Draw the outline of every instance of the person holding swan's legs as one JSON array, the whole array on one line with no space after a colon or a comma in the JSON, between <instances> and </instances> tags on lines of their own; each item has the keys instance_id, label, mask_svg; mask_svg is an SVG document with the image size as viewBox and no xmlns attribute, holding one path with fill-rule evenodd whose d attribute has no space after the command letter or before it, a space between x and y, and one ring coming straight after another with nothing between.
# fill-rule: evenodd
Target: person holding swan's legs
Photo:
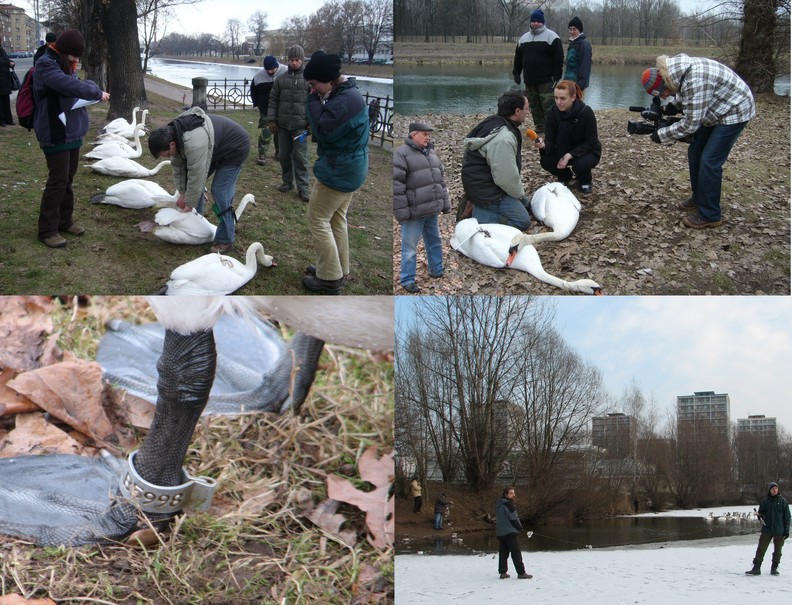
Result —
<instances>
[{"instance_id":1,"label":"person holding swan's legs","mask_svg":"<svg viewBox=\"0 0 792 605\"><path fill-rule=\"evenodd\" d=\"M472 215L480 223L503 223L521 230L530 227L529 202L526 197L520 174L521 164L522 135L518 128L524 123L529 111L528 101L523 90L509 90L498 98L498 113L483 120L464 139L464 154L461 172L463 186L467 199L473 206Z\"/></svg>"},{"instance_id":2,"label":"person holding swan's legs","mask_svg":"<svg viewBox=\"0 0 792 605\"><path fill-rule=\"evenodd\" d=\"M149 137L149 149L153 156L170 158L173 169L174 185L179 194L176 204L179 209L188 212L192 206L203 215L205 185L207 178L213 174L212 193L214 200L213 209L220 221L217 230L211 252L224 253L232 248L235 238L235 219L232 204L238 176L250 150L250 138L246 130L232 119L223 116L207 115L201 108L193 107L166 125L153 131Z\"/></svg>"},{"instance_id":3,"label":"person holding swan's legs","mask_svg":"<svg viewBox=\"0 0 792 605\"><path fill-rule=\"evenodd\" d=\"M664 55L657 57L656 67L645 70L642 75L642 84L647 93L665 100L674 95L673 105L682 112L681 120L656 130L650 135L653 142L667 144L682 140L690 141L688 157L692 196L676 205L679 209L697 212L684 218L682 222L684 226L697 229L718 227L722 224L721 201L721 190L723 167L734 144L748 122L756 115L755 102L750 88L734 71L714 60L681 54L671 57Z\"/></svg>"}]
</instances>

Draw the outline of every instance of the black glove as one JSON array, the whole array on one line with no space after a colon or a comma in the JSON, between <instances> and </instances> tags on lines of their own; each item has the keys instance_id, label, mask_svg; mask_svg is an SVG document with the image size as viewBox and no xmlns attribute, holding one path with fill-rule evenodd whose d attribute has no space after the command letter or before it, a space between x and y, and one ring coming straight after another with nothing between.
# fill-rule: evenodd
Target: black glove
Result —
<instances>
[{"instance_id":1,"label":"black glove","mask_svg":"<svg viewBox=\"0 0 792 605\"><path fill-rule=\"evenodd\" d=\"M657 131L656 130L651 133L650 137L653 142L660 144L661 142Z\"/></svg>"},{"instance_id":2,"label":"black glove","mask_svg":"<svg viewBox=\"0 0 792 605\"><path fill-rule=\"evenodd\" d=\"M513 76L514 82L518 85L522 84L521 83L521 80L520 75L515 75Z\"/></svg>"},{"instance_id":3,"label":"black glove","mask_svg":"<svg viewBox=\"0 0 792 605\"><path fill-rule=\"evenodd\" d=\"M663 113L667 116L675 116L680 113L682 113L682 110L672 103L668 103L664 108L664 112Z\"/></svg>"}]
</instances>

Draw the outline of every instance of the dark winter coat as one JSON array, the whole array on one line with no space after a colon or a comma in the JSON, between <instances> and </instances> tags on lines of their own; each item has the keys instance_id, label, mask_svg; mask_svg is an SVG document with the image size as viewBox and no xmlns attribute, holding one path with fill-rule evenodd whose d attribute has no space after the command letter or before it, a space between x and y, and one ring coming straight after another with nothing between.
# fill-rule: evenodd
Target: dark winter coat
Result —
<instances>
[{"instance_id":1,"label":"dark winter coat","mask_svg":"<svg viewBox=\"0 0 792 605\"><path fill-rule=\"evenodd\" d=\"M49 47L38 61L33 76L33 90L37 105L34 121L34 129L40 145L45 152L53 152L76 148L82 145L82 140L89 128L89 116L86 108L71 109L78 99L91 100L102 100L102 91L93 81L80 81L75 74L65 74L59 62L57 52ZM62 113L66 123L59 117Z\"/></svg>"},{"instance_id":2,"label":"dark winter coat","mask_svg":"<svg viewBox=\"0 0 792 605\"><path fill-rule=\"evenodd\" d=\"M330 188L343 192L351 192L357 190L365 181L368 171L368 149L369 127L368 108L356 84L355 78L349 77L334 87L324 100L317 93L309 94L307 102L307 111L310 128L313 138L317 143L317 158L313 170L318 181Z\"/></svg>"},{"instance_id":3,"label":"dark winter coat","mask_svg":"<svg viewBox=\"0 0 792 605\"><path fill-rule=\"evenodd\" d=\"M10 95L12 91L12 83L10 71L10 66L11 60L4 48L0 44L0 95Z\"/></svg>"},{"instance_id":4,"label":"dark winter coat","mask_svg":"<svg viewBox=\"0 0 792 605\"><path fill-rule=\"evenodd\" d=\"M393 205L395 218L399 223L450 212L451 208L448 191L444 178L443 164L435 152L433 143L429 143L426 149L422 149L408 136L403 144L394 152L393 163Z\"/></svg>"},{"instance_id":5,"label":"dark winter coat","mask_svg":"<svg viewBox=\"0 0 792 605\"><path fill-rule=\"evenodd\" d=\"M780 494L774 497L769 494L761 501L758 512L764 523L760 532L776 536L788 536L790 528L790 511L788 503Z\"/></svg>"},{"instance_id":6,"label":"dark winter coat","mask_svg":"<svg viewBox=\"0 0 792 605\"><path fill-rule=\"evenodd\" d=\"M269 95L267 115L277 122L278 127L290 130L303 130L307 128L306 101L310 88L303 75L304 65L294 72L289 68L281 75L276 78Z\"/></svg>"},{"instance_id":7,"label":"dark winter coat","mask_svg":"<svg viewBox=\"0 0 792 605\"><path fill-rule=\"evenodd\" d=\"M434 514L444 514L445 510L449 503L449 501L445 499L441 496L436 499L434 510Z\"/></svg>"},{"instance_id":8,"label":"dark winter coat","mask_svg":"<svg viewBox=\"0 0 792 605\"><path fill-rule=\"evenodd\" d=\"M251 82L250 91L253 106L258 108L261 115L265 116L268 115L270 93L273 87L275 79L288 71L288 66L279 64L276 73L271 75L264 69L255 74Z\"/></svg>"},{"instance_id":9,"label":"dark winter coat","mask_svg":"<svg viewBox=\"0 0 792 605\"><path fill-rule=\"evenodd\" d=\"M559 158L569 152L574 160L592 153L598 160L601 156L601 144L598 138L596 118L591 108L586 105L580 100L576 99L570 112L561 112L554 104L546 117L545 128L545 148L539 151L542 155Z\"/></svg>"},{"instance_id":10,"label":"dark winter coat","mask_svg":"<svg viewBox=\"0 0 792 605\"><path fill-rule=\"evenodd\" d=\"M501 497L496 504L496 536L499 538L518 533L523 527L519 520L515 505L513 501L505 497Z\"/></svg>"},{"instance_id":11,"label":"dark winter coat","mask_svg":"<svg viewBox=\"0 0 792 605\"><path fill-rule=\"evenodd\" d=\"M544 27L538 31L530 30L523 35L518 42L515 53L513 68L513 75L517 77L522 76L524 84L540 84L560 81L563 69L564 55L562 42L555 32Z\"/></svg>"},{"instance_id":12,"label":"dark winter coat","mask_svg":"<svg viewBox=\"0 0 792 605\"><path fill-rule=\"evenodd\" d=\"M585 33L581 33L576 39L569 42L566 60L566 68L563 79L574 81L579 85L581 89L585 89L589 86L592 58L592 49L591 45L587 39Z\"/></svg>"}]
</instances>

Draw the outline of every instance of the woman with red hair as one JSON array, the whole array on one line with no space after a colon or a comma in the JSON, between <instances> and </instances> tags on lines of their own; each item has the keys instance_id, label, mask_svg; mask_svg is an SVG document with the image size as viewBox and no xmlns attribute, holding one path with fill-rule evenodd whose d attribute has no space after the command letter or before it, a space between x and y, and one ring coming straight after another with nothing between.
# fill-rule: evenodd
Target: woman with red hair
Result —
<instances>
[{"instance_id":1,"label":"woman with red hair","mask_svg":"<svg viewBox=\"0 0 792 605\"><path fill-rule=\"evenodd\" d=\"M545 138L535 140L534 147L540 151L540 163L542 168L556 176L560 182L568 186L573 178L577 178L580 191L588 196L592 191L592 169L599 163L601 156L601 144L598 138L596 119L593 110L582 101L583 93L578 84L569 80L561 80L554 88L554 104L547 116L545 127Z\"/></svg>"}]
</instances>

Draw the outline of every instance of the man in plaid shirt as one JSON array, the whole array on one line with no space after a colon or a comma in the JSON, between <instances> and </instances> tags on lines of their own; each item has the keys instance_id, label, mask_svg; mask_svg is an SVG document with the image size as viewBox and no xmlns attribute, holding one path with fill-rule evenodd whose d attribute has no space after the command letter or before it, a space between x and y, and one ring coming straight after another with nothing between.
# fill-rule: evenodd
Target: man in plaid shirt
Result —
<instances>
[{"instance_id":1,"label":"man in plaid shirt","mask_svg":"<svg viewBox=\"0 0 792 605\"><path fill-rule=\"evenodd\" d=\"M718 227L722 223L720 201L723 166L734 144L749 120L756 116L754 99L750 88L735 72L714 60L680 54L672 57L664 55L657 57L656 68L646 69L642 75L642 83L647 93L665 99L671 96L676 96L674 104L683 111L682 119L671 125L657 130L650 136L656 143L669 143L688 137L692 139L688 151L688 156L692 197L677 204L680 209L698 211L682 220L685 226L698 229Z\"/></svg>"}]
</instances>

